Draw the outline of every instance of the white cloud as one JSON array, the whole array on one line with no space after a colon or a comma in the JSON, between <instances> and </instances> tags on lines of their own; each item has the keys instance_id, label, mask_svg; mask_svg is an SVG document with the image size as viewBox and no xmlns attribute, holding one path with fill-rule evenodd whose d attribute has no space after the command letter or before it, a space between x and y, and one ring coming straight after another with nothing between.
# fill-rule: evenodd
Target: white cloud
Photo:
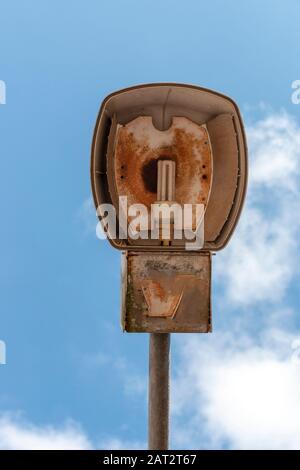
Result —
<instances>
[{"instance_id":1,"label":"white cloud","mask_svg":"<svg viewBox=\"0 0 300 470\"><path fill-rule=\"evenodd\" d=\"M284 113L271 115L248 128L250 163L249 190L245 209L236 233L227 248L214 258L214 277L220 290L215 301L222 310L217 312L227 318L226 327L210 335L178 337L179 359L176 369L173 398L174 422L173 444L182 448L283 449L300 449L300 333L287 327L293 316L293 306L286 297L287 291L298 275L299 248L298 243L300 224L299 172L300 166L300 128L293 118ZM279 324L284 325L284 330L277 330ZM243 313L237 316L242 306ZM266 321L261 322L261 316L265 317Z\"/></svg>"},{"instance_id":2,"label":"white cloud","mask_svg":"<svg viewBox=\"0 0 300 470\"><path fill-rule=\"evenodd\" d=\"M50 425L40 426L35 425L21 417L19 413L2 413L0 416L0 450L77 450L104 449L113 450L140 449L145 448L145 443L137 441L132 441L116 437L107 437L96 443L92 442L78 423L70 420L61 426L54 426Z\"/></svg>"},{"instance_id":3,"label":"white cloud","mask_svg":"<svg viewBox=\"0 0 300 470\"><path fill-rule=\"evenodd\" d=\"M216 270L216 275L222 283L227 300L234 303L245 306L265 301L276 302L282 299L284 295L297 266L297 250L298 234L300 227L300 202L298 186L298 181L300 166L300 128L293 118L285 113L272 115L248 128L247 132L249 143L249 161L250 170L247 202L237 230L227 248L214 259L214 266Z\"/></svg>"},{"instance_id":4,"label":"white cloud","mask_svg":"<svg viewBox=\"0 0 300 470\"><path fill-rule=\"evenodd\" d=\"M297 217L297 210L293 203L290 208L284 204L279 207L276 215L268 214L262 209L252 206L247 207L240 222L240 226L231 243L223 253L217 254L214 263L217 278L221 280L225 295L229 301L241 305L249 305L264 301L276 302L282 299L296 269L297 251L297 243L299 224Z\"/></svg>"},{"instance_id":5,"label":"white cloud","mask_svg":"<svg viewBox=\"0 0 300 470\"><path fill-rule=\"evenodd\" d=\"M265 185L266 187L281 190L287 190L292 191L296 190L299 173L300 140L299 127L297 121L285 112L278 114L273 114L247 128L247 133L251 160L250 175L252 185ZM255 186L251 187L255 190Z\"/></svg>"},{"instance_id":6,"label":"white cloud","mask_svg":"<svg viewBox=\"0 0 300 470\"><path fill-rule=\"evenodd\" d=\"M174 399L175 413L175 424L174 443L180 447L184 438L187 448L226 448L241 449L300 449L300 363L299 359L300 343L300 336L292 341L291 335L273 332L269 335L263 335L262 341L221 333L215 334L205 341L203 337L185 340L182 349L181 362L176 374Z\"/></svg>"},{"instance_id":7,"label":"white cloud","mask_svg":"<svg viewBox=\"0 0 300 470\"><path fill-rule=\"evenodd\" d=\"M78 450L88 449L92 448L91 443L82 430L79 425L72 421L68 422L60 428L52 426L36 426L15 416L9 414L5 414L0 416L0 450L72 450L70 449Z\"/></svg>"},{"instance_id":8,"label":"white cloud","mask_svg":"<svg viewBox=\"0 0 300 470\"><path fill-rule=\"evenodd\" d=\"M101 449L118 450L141 450L146 448L146 443L145 443L138 441L128 441L117 438L110 438L102 442L100 447Z\"/></svg>"}]
</instances>

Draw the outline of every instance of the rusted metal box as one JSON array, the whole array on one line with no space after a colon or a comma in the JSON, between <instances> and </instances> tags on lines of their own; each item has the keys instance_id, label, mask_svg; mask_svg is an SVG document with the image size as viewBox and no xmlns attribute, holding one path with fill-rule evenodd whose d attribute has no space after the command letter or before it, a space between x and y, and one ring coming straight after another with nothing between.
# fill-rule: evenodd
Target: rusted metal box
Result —
<instances>
[{"instance_id":1,"label":"rusted metal box","mask_svg":"<svg viewBox=\"0 0 300 470\"><path fill-rule=\"evenodd\" d=\"M195 332L206 333L211 331L211 254L202 252L189 254L180 252L171 253L153 252L142 252L125 251L122 256L122 311L121 318L123 330L130 332Z\"/></svg>"}]
</instances>

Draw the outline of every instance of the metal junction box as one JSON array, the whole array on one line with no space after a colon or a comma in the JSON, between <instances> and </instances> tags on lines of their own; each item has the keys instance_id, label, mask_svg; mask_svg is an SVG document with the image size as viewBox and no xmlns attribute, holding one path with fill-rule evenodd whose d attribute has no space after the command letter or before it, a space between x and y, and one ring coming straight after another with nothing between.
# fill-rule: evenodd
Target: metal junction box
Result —
<instances>
[{"instance_id":1,"label":"metal junction box","mask_svg":"<svg viewBox=\"0 0 300 470\"><path fill-rule=\"evenodd\" d=\"M211 331L211 253L191 254L178 252L168 253L138 253L129 251L122 254L122 329L128 332L197 332L206 333Z\"/></svg>"}]
</instances>

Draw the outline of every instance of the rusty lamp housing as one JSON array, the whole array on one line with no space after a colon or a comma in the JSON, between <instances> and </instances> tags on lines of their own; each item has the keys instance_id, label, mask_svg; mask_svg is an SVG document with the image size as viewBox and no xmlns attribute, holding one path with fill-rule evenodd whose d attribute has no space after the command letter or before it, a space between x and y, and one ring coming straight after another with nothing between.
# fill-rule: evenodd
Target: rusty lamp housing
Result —
<instances>
[{"instance_id":1,"label":"rusty lamp housing","mask_svg":"<svg viewBox=\"0 0 300 470\"><path fill-rule=\"evenodd\" d=\"M141 158L138 147L129 141L122 142L122 148L118 155L118 162L115 157L115 139L118 125L125 126L140 117L151 117L154 127L160 131L165 131L171 127L174 117L186 118L199 126L205 126L210 142L212 158L212 176L209 194L205 201L205 217L204 221L205 241L202 251L217 251L224 247L232 234L240 214L246 190L247 172L247 151L245 135L242 121L237 105L229 98L216 92L195 86L174 84L150 84L125 89L111 94L103 101L96 123L92 146L91 175L93 195L96 207L104 203L111 203L118 207L118 196L125 194L120 192L125 189L130 198L130 189L134 192L132 201L149 203L155 200L156 186L155 177L151 179L151 163L153 169L153 161L171 153L171 158L184 159L188 153L190 167L196 172L197 168L191 154L187 152L187 147L191 142L187 140L179 141L180 147L163 148L154 155L141 155L146 160L139 165ZM157 250L160 241L152 240L122 240L117 238L109 240L115 248L130 250ZM177 243L160 249L171 251L184 250L184 244ZM199 169L199 179L206 176L206 169ZM190 174L186 172L184 185L188 187ZM135 170L126 174L128 165ZM126 187L127 177L131 179ZM147 163L149 168L147 182Z\"/></svg>"},{"instance_id":2,"label":"rusty lamp housing","mask_svg":"<svg viewBox=\"0 0 300 470\"><path fill-rule=\"evenodd\" d=\"M96 207L110 202L118 211L119 196L127 196L130 203L142 203L148 207L157 200L159 162L167 160L176 164L176 199L180 204L201 202L204 206L204 244L200 250L192 252L185 251L185 240L172 239L166 244L154 239L108 238L113 246L124 251L122 274L122 326L126 331L143 332L211 332L211 253L223 248L231 237L237 223L245 197L247 178L247 149L244 128L238 107L231 99L217 92L195 86L163 83L135 86L111 94L103 101L96 123L92 145L91 166L92 191Z\"/></svg>"}]
</instances>

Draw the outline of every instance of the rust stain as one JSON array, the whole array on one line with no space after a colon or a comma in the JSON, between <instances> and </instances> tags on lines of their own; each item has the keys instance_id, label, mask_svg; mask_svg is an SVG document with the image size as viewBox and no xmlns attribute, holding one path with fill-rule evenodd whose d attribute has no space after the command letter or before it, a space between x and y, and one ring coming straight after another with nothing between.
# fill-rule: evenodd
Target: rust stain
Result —
<instances>
[{"instance_id":1,"label":"rust stain","mask_svg":"<svg viewBox=\"0 0 300 470\"><path fill-rule=\"evenodd\" d=\"M145 187L143 178L141 176L143 162L143 166L155 158L155 152L149 148L146 144L142 145L137 141L132 133L127 131L126 127L121 127L118 132L117 139L118 137L115 154L116 158L115 163L115 173L117 189L119 195L127 195L128 199L128 204L143 203L148 207L156 201L156 194L146 188Z\"/></svg>"},{"instance_id":2,"label":"rust stain","mask_svg":"<svg viewBox=\"0 0 300 470\"><path fill-rule=\"evenodd\" d=\"M183 296L187 284L191 290L199 282L199 278L192 275L184 274L173 275L169 278L165 278L158 273L152 278L144 279L140 281L143 294L147 303L149 316L162 317L169 317L174 318ZM159 276L159 280L155 278Z\"/></svg>"},{"instance_id":3,"label":"rust stain","mask_svg":"<svg viewBox=\"0 0 300 470\"><path fill-rule=\"evenodd\" d=\"M164 285L163 287L162 283L153 279L148 279L141 281L142 289L148 308L148 316L153 317L169 317L174 318L175 315L183 295L183 289L179 290L174 290L170 292L170 286Z\"/></svg>"},{"instance_id":4,"label":"rust stain","mask_svg":"<svg viewBox=\"0 0 300 470\"><path fill-rule=\"evenodd\" d=\"M172 125L167 131L161 132L154 128L151 117L142 116L124 126L119 126L116 137L115 156L115 173L118 195L128 195L128 204L142 203L149 207L156 202L157 178L157 161L161 159L173 159L176 163L176 201L180 204L191 204L202 203L206 206L208 201L212 180L212 155L208 132L205 126L200 126L185 118L174 117Z\"/></svg>"},{"instance_id":5,"label":"rust stain","mask_svg":"<svg viewBox=\"0 0 300 470\"><path fill-rule=\"evenodd\" d=\"M202 135L197 138L191 133L187 132L183 129L177 128L175 131L174 148L177 152L177 170L184 182L183 184L178 184L176 188L176 198L178 202L182 204L187 203L202 203L206 206L208 199L211 185L212 175L211 152L208 142L208 135L206 129ZM195 156L195 151L197 148L201 156L201 161L196 163ZM197 178L199 183L196 187L192 182Z\"/></svg>"}]
</instances>

